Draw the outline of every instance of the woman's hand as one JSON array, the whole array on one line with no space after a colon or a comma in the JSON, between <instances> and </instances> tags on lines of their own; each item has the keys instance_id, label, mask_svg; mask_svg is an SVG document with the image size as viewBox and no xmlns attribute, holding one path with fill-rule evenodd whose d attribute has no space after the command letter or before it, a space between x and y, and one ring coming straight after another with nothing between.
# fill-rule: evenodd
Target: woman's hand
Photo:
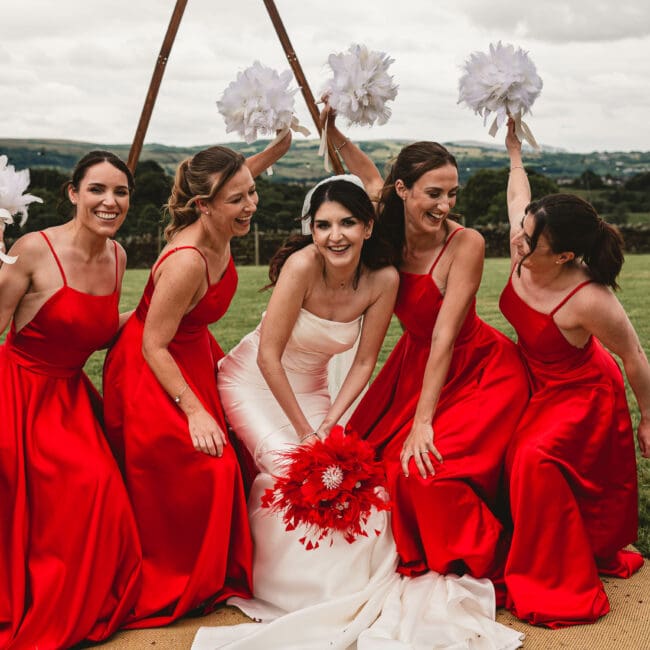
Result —
<instances>
[{"instance_id":1,"label":"woman's hand","mask_svg":"<svg viewBox=\"0 0 650 650\"><path fill-rule=\"evenodd\" d=\"M322 130L327 126L328 131L335 129L335 122L337 114L336 112L329 104L327 95L323 95L321 99L323 106L320 113L320 123Z\"/></svg>"},{"instance_id":2,"label":"woman's hand","mask_svg":"<svg viewBox=\"0 0 650 650\"><path fill-rule=\"evenodd\" d=\"M505 144L507 151L512 158L513 153L517 153L521 155L522 144L516 134L515 127L515 123L513 118L509 116L507 124L507 131L506 135Z\"/></svg>"},{"instance_id":3,"label":"woman's hand","mask_svg":"<svg viewBox=\"0 0 650 650\"><path fill-rule=\"evenodd\" d=\"M443 458L433 443L434 434L432 425L427 423L414 423L410 433L403 446L400 457L402 469L405 477L409 477L408 464L412 456L422 478L427 478L427 474L434 476L435 472L430 455L431 453L439 462L443 462Z\"/></svg>"},{"instance_id":4,"label":"woman's hand","mask_svg":"<svg viewBox=\"0 0 650 650\"><path fill-rule=\"evenodd\" d=\"M204 409L200 409L188 416L188 420L189 430L192 442L195 449L209 455L221 457L223 453L224 446L228 444L226 436L213 417Z\"/></svg>"}]
</instances>

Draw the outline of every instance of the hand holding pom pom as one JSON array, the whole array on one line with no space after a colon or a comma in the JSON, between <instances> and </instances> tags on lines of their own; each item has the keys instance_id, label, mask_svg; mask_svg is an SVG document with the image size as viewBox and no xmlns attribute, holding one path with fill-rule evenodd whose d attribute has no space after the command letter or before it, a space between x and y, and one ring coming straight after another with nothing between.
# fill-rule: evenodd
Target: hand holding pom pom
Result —
<instances>
[{"instance_id":1,"label":"hand holding pom pom","mask_svg":"<svg viewBox=\"0 0 650 650\"><path fill-rule=\"evenodd\" d=\"M489 53L474 52L464 64L465 72L459 80L459 103L464 102L478 114L483 116L485 124L491 112L497 114L488 132L494 137L498 128L504 124L510 115L514 119L516 133L520 140L527 140L534 148L540 149L529 128L522 119L523 115L530 111L532 105L540 93L543 83L527 53L520 48L515 49L512 45L503 45L499 41L496 45L490 44Z\"/></svg>"},{"instance_id":2,"label":"hand holding pom pom","mask_svg":"<svg viewBox=\"0 0 650 650\"><path fill-rule=\"evenodd\" d=\"M2 236L5 224L10 224L14 221L13 217L18 214L22 215L20 226L24 224L27 218L28 210L27 206L33 202L43 203L40 198L29 194L24 194L30 182L29 169L16 172L13 165L7 165L8 158L3 154L0 158L0 242L4 248ZM0 249L0 260L5 263L14 263L18 258L6 255Z\"/></svg>"},{"instance_id":3,"label":"hand holding pom pom","mask_svg":"<svg viewBox=\"0 0 650 650\"><path fill-rule=\"evenodd\" d=\"M276 477L274 488L267 490L262 499L262 506L282 515L287 530L293 530L298 526L305 526L306 534L300 540L308 550L319 547L320 541L338 531L350 544L360 535L367 535L365 526L372 509L387 510L389 505L383 497L381 487L384 481L382 465L374 460L374 448L354 435L345 435L342 427L336 426L324 442L315 437L313 444L298 446L282 455L286 462L284 475Z\"/></svg>"}]
</instances>

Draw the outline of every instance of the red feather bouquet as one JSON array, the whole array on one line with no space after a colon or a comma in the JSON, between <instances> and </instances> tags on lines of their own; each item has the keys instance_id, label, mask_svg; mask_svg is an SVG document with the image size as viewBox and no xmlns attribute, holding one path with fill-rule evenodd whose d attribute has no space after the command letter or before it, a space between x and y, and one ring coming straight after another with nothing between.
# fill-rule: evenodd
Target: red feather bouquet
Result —
<instances>
[{"instance_id":1,"label":"red feather bouquet","mask_svg":"<svg viewBox=\"0 0 650 650\"><path fill-rule=\"evenodd\" d=\"M383 496L384 474L382 465L376 461L373 447L353 434L346 436L342 427L336 426L325 441L318 440L312 445L300 445L282 454L285 461L285 473L276 477L274 487L266 490L262 498L262 506L281 514L287 531L293 530L300 525L306 526L307 534L300 540L308 550L318 547L320 541L336 532L341 533L350 544L360 535L368 536L365 527L373 507L378 510L388 510L390 505Z\"/></svg>"}]
</instances>

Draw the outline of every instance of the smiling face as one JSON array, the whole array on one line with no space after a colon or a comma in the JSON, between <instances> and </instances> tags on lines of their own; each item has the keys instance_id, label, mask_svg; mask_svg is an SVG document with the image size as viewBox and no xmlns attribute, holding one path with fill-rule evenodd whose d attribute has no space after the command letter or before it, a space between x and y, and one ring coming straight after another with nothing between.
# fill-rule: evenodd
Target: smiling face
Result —
<instances>
[{"instance_id":1,"label":"smiling face","mask_svg":"<svg viewBox=\"0 0 650 650\"><path fill-rule=\"evenodd\" d=\"M409 189L400 178L395 181L395 189L404 202L405 227L414 232L423 232L430 233L440 230L449 214L455 205L459 188L457 168L451 164L446 164L440 167L428 171L421 175Z\"/></svg>"},{"instance_id":2,"label":"smiling face","mask_svg":"<svg viewBox=\"0 0 650 650\"><path fill-rule=\"evenodd\" d=\"M311 227L314 244L323 257L326 263L337 267L350 266L356 268L359 262L364 241L370 237L372 232L372 223L366 224L360 219L353 215L351 211L336 201L325 201L320 206L314 216Z\"/></svg>"},{"instance_id":3,"label":"smiling face","mask_svg":"<svg viewBox=\"0 0 650 650\"><path fill-rule=\"evenodd\" d=\"M214 228L230 237L246 235L250 229L252 217L257 208L258 198L254 180L248 168L244 165L229 179L210 202L200 202L201 218L205 220L206 228L210 230Z\"/></svg>"},{"instance_id":4,"label":"smiling face","mask_svg":"<svg viewBox=\"0 0 650 650\"><path fill-rule=\"evenodd\" d=\"M79 224L101 236L113 237L125 219L129 207L130 199L128 180L126 174L107 161L104 161L88 167L77 188L70 186L68 192L70 200L75 206L75 218Z\"/></svg>"}]
</instances>

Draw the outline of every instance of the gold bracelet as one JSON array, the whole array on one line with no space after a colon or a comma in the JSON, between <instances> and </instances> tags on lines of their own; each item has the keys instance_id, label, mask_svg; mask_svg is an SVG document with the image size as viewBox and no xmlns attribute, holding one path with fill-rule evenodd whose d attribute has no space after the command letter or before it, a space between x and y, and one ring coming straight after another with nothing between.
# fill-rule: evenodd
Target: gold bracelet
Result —
<instances>
[{"instance_id":1,"label":"gold bracelet","mask_svg":"<svg viewBox=\"0 0 650 650\"><path fill-rule=\"evenodd\" d=\"M189 387L187 383L185 381L185 385L177 395L173 397L173 401L178 405L180 404L181 398L181 397L188 388Z\"/></svg>"},{"instance_id":2,"label":"gold bracelet","mask_svg":"<svg viewBox=\"0 0 650 650\"><path fill-rule=\"evenodd\" d=\"M315 436L318 437L317 433L314 431L311 432L300 438L300 442L304 442L305 440L311 436Z\"/></svg>"},{"instance_id":3,"label":"gold bracelet","mask_svg":"<svg viewBox=\"0 0 650 650\"><path fill-rule=\"evenodd\" d=\"M513 170L520 169L527 175L526 171L524 166L512 166L509 171L510 174Z\"/></svg>"},{"instance_id":4,"label":"gold bracelet","mask_svg":"<svg viewBox=\"0 0 650 650\"><path fill-rule=\"evenodd\" d=\"M340 146L336 146L335 144L334 148L337 153L339 153L342 148L350 141L346 138Z\"/></svg>"}]
</instances>

